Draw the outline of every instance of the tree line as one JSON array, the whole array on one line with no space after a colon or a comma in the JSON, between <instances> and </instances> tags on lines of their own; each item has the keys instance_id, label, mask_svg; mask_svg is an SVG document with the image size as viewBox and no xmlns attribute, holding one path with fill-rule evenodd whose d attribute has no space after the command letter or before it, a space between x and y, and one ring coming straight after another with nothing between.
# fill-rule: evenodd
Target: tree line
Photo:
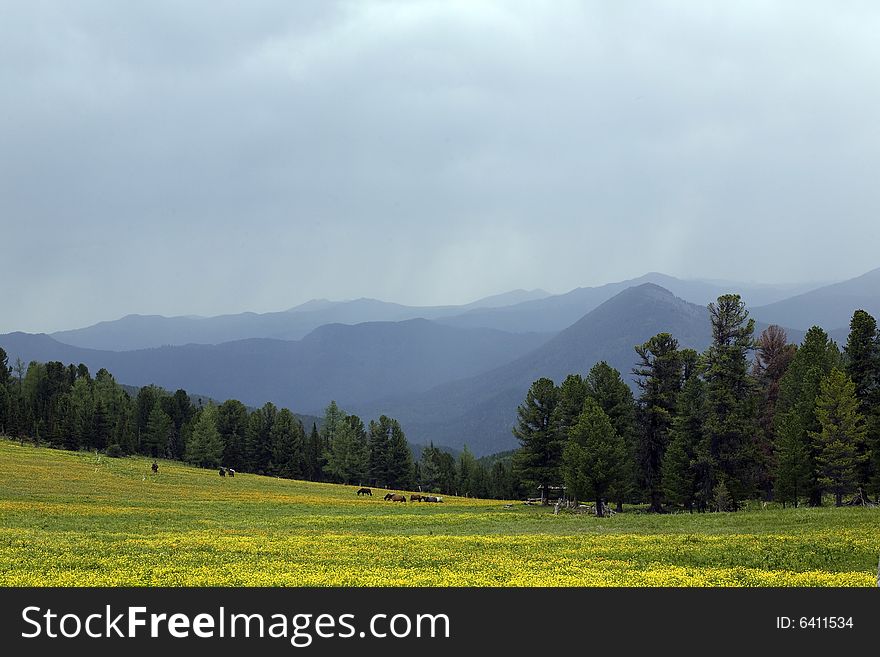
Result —
<instances>
[{"instance_id":1,"label":"tree line","mask_svg":"<svg viewBox=\"0 0 880 657\"><path fill-rule=\"evenodd\" d=\"M563 488L568 498L596 501L600 516L606 502L647 504L654 513L674 508L692 511L734 510L750 499L819 506L825 496L833 496L836 505L870 502L870 496L880 497L880 337L874 317L862 310L855 311L843 351L820 326L809 329L800 345L789 344L784 329L770 325L755 339L755 325L739 295L723 295L708 306L713 340L704 353L682 348L670 333L660 333L635 348L637 365L632 369L638 391L635 396L618 371L601 361L584 377L572 373L559 385L544 377L533 383L520 407L514 434L522 444L514 459L517 475L532 489L544 491Z\"/></svg>"},{"instance_id":2,"label":"tree line","mask_svg":"<svg viewBox=\"0 0 880 657\"><path fill-rule=\"evenodd\" d=\"M195 402L184 389L171 393L154 385L145 386L132 395L103 367L92 377L86 365L30 362L26 367L19 358L11 367L6 352L0 347L0 433L67 450L98 450L116 458L134 454L182 461L205 468L230 467L238 471L287 478L471 496L509 499L519 493L510 459L491 462L476 459L466 447L458 457L429 444L416 461L399 421L384 415L365 424L359 416L345 413L334 401L327 406L320 429L314 422L308 432L293 411L268 403L253 410L232 398L219 404Z\"/></svg>"}]
</instances>

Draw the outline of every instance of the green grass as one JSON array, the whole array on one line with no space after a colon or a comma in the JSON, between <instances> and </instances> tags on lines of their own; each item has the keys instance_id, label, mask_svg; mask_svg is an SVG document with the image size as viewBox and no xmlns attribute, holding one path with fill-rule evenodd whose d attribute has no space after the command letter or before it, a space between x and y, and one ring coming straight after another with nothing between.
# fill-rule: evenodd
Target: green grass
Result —
<instances>
[{"instance_id":1,"label":"green grass","mask_svg":"<svg viewBox=\"0 0 880 657\"><path fill-rule=\"evenodd\" d=\"M0 585L467 585L786 586L874 586L880 545L880 509L845 508L761 509L729 514L650 514L629 512L602 519L516 504L508 510L504 502L446 497L444 504L392 503L381 500L385 491L374 490L373 498L356 497L356 487L285 480L241 474L232 479L219 477L217 472L161 461L158 475L150 474L150 460L139 458L112 459L92 453L73 453L0 441Z\"/></svg>"}]
</instances>

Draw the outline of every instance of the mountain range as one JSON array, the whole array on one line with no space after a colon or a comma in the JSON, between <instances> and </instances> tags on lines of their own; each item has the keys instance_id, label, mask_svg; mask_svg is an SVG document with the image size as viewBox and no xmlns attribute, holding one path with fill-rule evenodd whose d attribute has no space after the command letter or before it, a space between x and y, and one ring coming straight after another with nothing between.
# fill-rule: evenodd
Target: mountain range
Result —
<instances>
[{"instance_id":1,"label":"mountain range","mask_svg":"<svg viewBox=\"0 0 880 657\"><path fill-rule=\"evenodd\" d=\"M412 443L432 442L457 449L466 444L479 456L517 446L511 432L517 408L532 381L544 375L558 382L571 372L584 373L599 360L606 360L628 378L637 358L633 348L662 330L674 334L681 346L704 350L711 338L706 303L731 290L764 303L751 306L760 328L774 322L787 328L790 342L800 342L804 329L818 322L839 341L845 340L849 318L859 306L880 317L880 269L851 280L804 291L803 286L766 286L704 281L686 281L655 273L605 286L578 288L564 294L519 290L461 306L414 307L367 299L344 302L314 300L280 313L247 313L210 318L134 316L50 335L17 333L0 335L0 346L14 359L84 363L93 371L105 366L122 383L136 385L154 383L169 389L185 388L219 399L236 398L254 407L270 400L300 413L319 415L332 398L348 411L369 419L383 412L400 419Z\"/></svg>"},{"instance_id":2,"label":"mountain range","mask_svg":"<svg viewBox=\"0 0 880 657\"><path fill-rule=\"evenodd\" d=\"M658 284L685 300L703 305L732 290L736 290L752 305L767 304L804 291L809 286L767 285L682 280L659 273L650 273L637 278L595 287L580 287L563 294L552 295L542 290L517 290L457 306L409 306L366 298L340 302L317 299L284 311L259 314L250 312L212 317L141 315L129 315L118 320L101 322L91 326L51 334L58 342L93 349L124 351L169 345L212 344L255 338L298 340L317 328L330 323L353 324L378 321L393 322L423 318L462 328L487 328L519 333L524 332L555 333L566 328L595 307L627 288L644 283Z\"/></svg>"}]
</instances>

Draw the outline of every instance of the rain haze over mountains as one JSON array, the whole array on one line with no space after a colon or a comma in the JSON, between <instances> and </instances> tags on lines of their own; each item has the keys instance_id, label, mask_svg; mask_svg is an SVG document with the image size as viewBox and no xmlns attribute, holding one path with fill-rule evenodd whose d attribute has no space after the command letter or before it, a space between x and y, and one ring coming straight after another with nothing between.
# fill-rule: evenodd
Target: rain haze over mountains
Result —
<instances>
[{"instance_id":1,"label":"rain haze over mountains","mask_svg":"<svg viewBox=\"0 0 880 657\"><path fill-rule=\"evenodd\" d=\"M873 172L880 170L880 87L874 82L880 59L880 7L799 2L729 4L532 2L377 2L131 3L59 2L8 5L0 22L0 344L14 360L58 360L108 368L125 385L157 384L255 404L271 401L316 415L332 399L351 412L398 416L411 441L470 446L479 454L511 448L515 408L533 379L584 371L603 358L629 376L636 345L659 331L671 331L684 345L702 349L710 338L706 304L727 291L741 294L760 326L780 324L795 343L815 323L841 341L855 308L880 316L880 196Z\"/></svg>"}]
</instances>

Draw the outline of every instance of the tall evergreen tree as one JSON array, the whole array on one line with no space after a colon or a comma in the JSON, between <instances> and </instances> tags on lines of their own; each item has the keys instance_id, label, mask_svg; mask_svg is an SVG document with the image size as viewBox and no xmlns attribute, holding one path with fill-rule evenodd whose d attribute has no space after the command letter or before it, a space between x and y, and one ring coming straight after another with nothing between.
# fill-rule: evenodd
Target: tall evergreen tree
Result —
<instances>
[{"instance_id":1,"label":"tall evergreen tree","mask_svg":"<svg viewBox=\"0 0 880 657\"><path fill-rule=\"evenodd\" d=\"M821 382L819 395L816 402L816 412L821 430L810 434L816 446L816 459L819 475L819 483L835 495L836 506L842 506L843 495L854 490L858 483L859 467L867 458L862 449L865 435L864 418L859 411L859 403L854 382L840 369L834 368Z\"/></svg>"},{"instance_id":2,"label":"tall evergreen tree","mask_svg":"<svg viewBox=\"0 0 880 657\"><path fill-rule=\"evenodd\" d=\"M641 363L632 371L636 376L640 394L637 413L639 428L636 453L640 483L650 502L650 511L663 512L662 464L668 444L678 396L682 383L682 356L678 349L678 342L669 333L660 333L641 345L635 347Z\"/></svg>"},{"instance_id":3,"label":"tall evergreen tree","mask_svg":"<svg viewBox=\"0 0 880 657\"><path fill-rule=\"evenodd\" d=\"M796 353L796 346L788 343L786 331L777 325L771 325L763 330L757 341L756 355L752 373L756 381L759 397L759 426L757 455L759 459L757 477L758 486L763 492L766 501L772 499L776 466L777 437L775 419L781 380Z\"/></svg>"},{"instance_id":4,"label":"tall evergreen tree","mask_svg":"<svg viewBox=\"0 0 880 657\"><path fill-rule=\"evenodd\" d=\"M304 437L301 425L290 410L285 407L278 411L269 433L269 437L271 453L271 473L283 478L298 478L302 476L303 470L303 459Z\"/></svg>"},{"instance_id":5,"label":"tall evergreen tree","mask_svg":"<svg viewBox=\"0 0 880 657\"><path fill-rule=\"evenodd\" d=\"M278 411L277 407L270 402L266 402L261 408L254 411L249 417L245 437L245 445L244 454L248 469L257 474L268 474L270 470L270 464L272 456L272 448L271 433Z\"/></svg>"},{"instance_id":6,"label":"tall evergreen tree","mask_svg":"<svg viewBox=\"0 0 880 657\"><path fill-rule=\"evenodd\" d=\"M166 457L170 439L173 428L173 423L170 417L162 409L161 404L157 401L149 415L145 433L142 436L142 445L145 452L149 456L162 458Z\"/></svg>"},{"instance_id":7,"label":"tall evergreen tree","mask_svg":"<svg viewBox=\"0 0 880 657\"><path fill-rule=\"evenodd\" d=\"M221 462L228 467L239 470L246 470L246 465L244 456L245 448L244 444L248 423L248 412L246 406L237 399L228 399L217 407L217 425L224 447Z\"/></svg>"},{"instance_id":8,"label":"tall evergreen tree","mask_svg":"<svg viewBox=\"0 0 880 657\"><path fill-rule=\"evenodd\" d=\"M554 415L559 396L558 390L551 379L541 378L534 382L528 391L525 400L517 409L518 421L513 431L515 437L520 441L521 447L516 456L515 466L523 479L533 486L537 485L542 495L542 500L546 503L550 486L558 486L561 482L561 474L559 470L565 437L559 435Z\"/></svg>"},{"instance_id":9,"label":"tall evergreen tree","mask_svg":"<svg viewBox=\"0 0 880 657\"><path fill-rule=\"evenodd\" d=\"M368 475L373 485L384 488L391 487L389 482L390 476L388 469L390 442L390 419L383 415L378 421L371 420L369 424L368 451Z\"/></svg>"},{"instance_id":10,"label":"tall evergreen tree","mask_svg":"<svg viewBox=\"0 0 880 657\"><path fill-rule=\"evenodd\" d=\"M813 483L815 466L810 443L804 440L805 431L801 425L801 418L797 413L789 412L778 417L775 423L775 431L777 435L777 449L775 461L776 468L774 493L776 499L784 505L788 502L797 507L801 497L809 494Z\"/></svg>"},{"instance_id":11,"label":"tall evergreen tree","mask_svg":"<svg viewBox=\"0 0 880 657\"><path fill-rule=\"evenodd\" d=\"M400 424L396 419L380 416L380 424L384 419L389 422L390 430L388 444L388 461L387 465L388 483L389 488L410 489L414 486L411 478L413 470L412 463L412 453Z\"/></svg>"},{"instance_id":12,"label":"tall evergreen tree","mask_svg":"<svg viewBox=\"0 0 880 657\"><path fill-rule=\"evenodd\" d=\"M757 427L757 402L756 391L749 373L750 354L755 345L753 340L754 320L749 318L745 305L737 294L721 295L716 302L709 305L713 342L705 354L706 412L704 427L709 443L710 454L731 495L734 508L754 493L757 487L758 446L754 439Z\"/></svg>"},{"instance_id":13,"label":"tall evergreen tree","mask_svg":"<svg viewBox=\"0 0 880 657\"><path fill-rule=\"evenodd\" d=\"M821 380L840 362L840 354L836 345L820 327L810 328L780 382L775 421L778 430L783 424L788 432L799 431L799 439L803 444L803 449L794 450L791 443L794 439L791 435L786 438L789 454L807 453L809 474L806 490L803 491L812 506L821 506L822 492L816 460L816 449L811 436L821 430L815 408Z\"/></svg>"},{"instance_id":14,"label":"tall evergreen tree","mask_svg":"<svg viewBox=\"0 0 880 657\"><path fill-rule=\"evenodd\" d=\"M186 445L186 460L191 463L200 467L215 468L219 466L223 451L223 441L217 429L217 409L211 402L200 409L194 422L192 434Z\"/></svg>"},{"instance_id":15,"label":"tall evergreen tree","mask_svg":"<svg viewBox=\"0 0 880 657\"><path fill-rule=\"evenodd\" d=\"M313 423L312 429L307 440L305 457L306 473L307 480L315 481L323 481L323 475L325 464L322 452L322 441L316 423Z\"/></svg>"},{"instance_id":16,"label":"tall evergreen tree","mask_svg":"<svg viewBox=\"0 0 880 657\"><path fill-rule=\"evenodd\" d=\"M362 420L353 415L339 424L327 455L326 471L334 481L346 484L360 484L364 482L367 475L368 465L368 448Z\"/></svg>"},{"instance_id":17,"label":"tall evergreen tree","mask_svg":"<svg viewBox=\"0 0 880 657\"><path fill-rule=\"evenodd\" d=\"M631 389L624 381L619 371L609 365L604 360L592 367L585 380L586 395L594 400L608 417L616 433L623 439L627 452L625 464L626 474L620 479L618 489L612 492L617 501L617 512L623 511L623 502L632 497L637 487L637 471L635 466L637 449L636 440L636 404Z\"/></svg>"},{"instance_id":18,"label":"tall evergreen tree","mask_svg":"<svg viewBox=\"0 0 880 657\"><path fill-rule=\"evenodd\" d=\"M458 479L457 494L466 497L473 497L478 496L480 485L477 461L466 445L465 445L459 456L458 465Z\"/></svg>"},{"instance_id":19,"label":"tall evergreen tree","mask_svg":"<svg viewBox=\"0 0 880 657\"><path fill-rule=\"evenodd\" d=\"M604 514L604 498L617 487L626 475L625 463L627 458L626 446L623 440L614 429L609 419L595 400L588 398L576 424L569 430L569 440L564 447L561 468L566 487L567 494L577 499L593 498L596 502L596 512L601 518Z\"/></svg>"},{"instance_id":20,"label":"tall evergreen tree","mask_svg":"<svg viewBox=\"0 0 880 657\"><path fill-rule=\"evenodd\" d=\"M670 432L670 440L662 466L663 484L667 499L691 511L695 505L703 511L710 503L713 485L712 476L714 469L704 429L706 413L706 385L699 375L693 373L687 379L677 400L677 408Z\"/></svg>"},{"instance_id":21,"label":"tall evergreen tree","mask_svg":"<svg viewBox=\"0 0 880 657\"><path fill-rule=\"evenodd\" d=\"M868 313L863 310L856 310L852 318L847 343L844 349L845 370L854 383L856 395L860 405L860 411L865 417L865 440L860 450L861 464L858 475L858 485L863 490L868 490L880 495L880 336L878 332L876 320Z\"/></svg>"}]
</instances>

